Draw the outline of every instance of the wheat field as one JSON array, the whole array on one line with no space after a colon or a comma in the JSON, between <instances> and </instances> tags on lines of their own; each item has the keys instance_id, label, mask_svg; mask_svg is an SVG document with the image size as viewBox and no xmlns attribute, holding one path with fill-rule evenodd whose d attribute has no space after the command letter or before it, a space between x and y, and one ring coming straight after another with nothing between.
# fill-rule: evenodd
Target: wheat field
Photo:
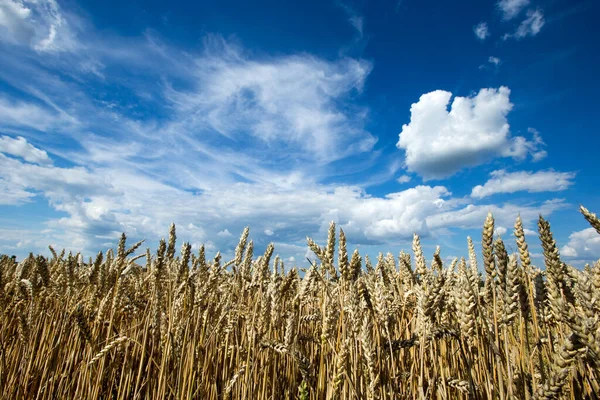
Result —
<instances>
[{"instance_id":1,"label":"wheat field","mask_svg":"<svg viewBox=\"0 0 600 400\"><path fill-rule=\"evenodd\" d=\"M110 250L86 262L77 254L52 252L51 258L32 255L18 263L3 255L0 261L0 396L4 399L512 399L598 399L600 354L600 262L579 270L562 262L548 222L540 216L538 225L545 263L541 269L532 265L521 220L517 218L513 232L518 254L508 254L503 239L494 236L494 220L491 213L484 222L481 245L483 263L480 274L473 240L467 239L468 256L444 265L438 247L431 263L427 262L416 234L411 253L379 255L377 260L362 258L358 251L348 252L345 235L331 223L327 243L320 245L308 238L308 245L319 261L306 270L286 269L270 244L265 253L255 258L247 227L242 234L233 259L225 262L219 254L207 261L203 247L194 255L186 242L176 257L176 230L172 224L168 240L162 240L156 252L133 256L143 243L127 246L124 234L115 253ZM581 206L582 214L600 235L600 219Z\"/></svg>"}]
</instances>

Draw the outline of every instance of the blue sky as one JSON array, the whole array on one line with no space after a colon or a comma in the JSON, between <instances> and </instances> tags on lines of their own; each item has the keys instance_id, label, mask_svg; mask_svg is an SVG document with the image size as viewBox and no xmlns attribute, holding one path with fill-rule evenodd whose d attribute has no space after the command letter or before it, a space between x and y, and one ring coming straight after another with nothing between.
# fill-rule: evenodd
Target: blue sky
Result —
<instances>
[{"instance_id":1,"label":"blue sky","mask_svg":"<svg viewBox=\"0 0 600 400\"><path fill-rule=\"evenodd\" d=\"M168 224L177 223L179 239L230 255L244 226L249 225L258 253L271 241L287 265L302 264L307 254L306 236L324 242L329 221L335 221L362 255L409 250L413 232L417 232L430 255L438 244L445 258L465 255L467 234L479 243L481 226L489 210L496 216L497 233L515 250L511 237L515 217L521 214L538 265L540 251L535 230L539 212L550 220L564 259L577 266L600 257L600 239L577 212L579 203L600 212L597 172L599 68L597 17L600 3L590 0L512 0L450 2L429 0L205 2L83 2L48 0L0 0L0 252L24 256L30 251L48 253L47 244L89 254L114 246L123 231L133 240L145 238L151 247L168 234Z\"/></svg>"}]
</instances>

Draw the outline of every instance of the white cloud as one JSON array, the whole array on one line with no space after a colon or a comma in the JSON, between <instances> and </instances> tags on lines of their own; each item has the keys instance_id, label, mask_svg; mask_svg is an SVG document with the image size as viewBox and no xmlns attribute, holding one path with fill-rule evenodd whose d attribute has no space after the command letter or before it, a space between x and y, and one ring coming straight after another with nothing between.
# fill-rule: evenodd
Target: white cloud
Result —
<instances>
[{"instance_id":1,"label":"white cloud","mask_svg":"<svg viewBox=\"0 0 600 400\"><path fill-rule=\"evenodd\" d=\"M530 1L528 0L500 0L497 4L499 8L503 15L503 19L508 20L512 19L519 15L519 14L525 7L529 5Z\"/></svg>"},{"instance_id":2,"label":"white cloud","mask_svg":"<svg viewBox=\"0 0 600 400\"><path fill-rule=\"evenodd\" d=\"M343 9L346 14L348 18L348 21L353 28L358 32L360 38L364 37L363 36L364 21L364 17L357 12L357 10L350 5L341 0L336 0L336 4Z\"/></svg>"},{"instance_id":3,"label":"white cloud","mask_svg":"<svg viewBox=\"0 0 600 400\"><path fill-rule=\"evenodd\" d=\"M513 226L517 215L520 215L524 225L534 225L540 214L547 216L566 207L565 201L559 199L555 199L536 204L521 205L510 203L506 203L502 205L489 204L487 205L478 205L470 204L462 208L460 208L427 217L426 221L429 228L433 230L442 228L469 229L480 229L486 217L488 212L492 212L497 226Z\"/></svg>"},{"instance_id":4,"label":"white cloud","mask_svg":"<svg viewBox=\"0 0 600 400\"><path fill-rule=\"evenodd\" d=\"M362 38L363 34L364 17L356 15L354 15L349 18L349 21L351 24L357 31Z\"/></svg>"},{"instance_id":5,"label":"white cloud","mask_svg":"<svg viewBox=\"0 0 600 400\"><path fill-rule=\"evenodd\" d=\"M210 36L202 54L183 53L150 37L139 39L98 40L85 57L69 54L68 67L52 65L39 69L39 60L46 55L32 54L33 63L22 59L9 71L0 71L0 76L33 99L36 105L10 100L0 101L0 125L8 134L22 136L75 167L30 164L24 159L0 155L0 202L18 204L35 199L60 212L38 223L44 228L31 233L32 246L43 250L48 243L94 252L108 243L115 244L121 231L133 238L147 238L149 247L168 232L169 223L176 222L179 240L226 251L245 225L250 225L258 254L276 232L277 251L304 261L306 235L326 238L328 220L335 220L353 243L374 246L410 240L414 231L422 235L441 235L457 221L480 228L489 207L514 219L518 210L534 216L540 208L548 210L549 206L527 205L465 206L465 199L456 200L446 187L423 185L383 196L370 195L361 186L335 182L354 182L329 163L350 157L353 173L363 172L382 158L372 150L376 140L365 128L369 109L355 105L372 66L365 60L347 58L328 60L305 54L257 56L219 37ZM115 70L124 71L119 82L127 82L134 104L122 104L119 99L106 98L102 104L89 96L87 83L63 75L96 80L101 85L114 83ZM141 111L156 110L158 117L136 115L138 104ZM64 132L62 120L74 125ZM397 168L385 176L397 176ZM88 57L98 63L85 64Z\"/></svg>"},{"instance_id":6,"label":"white cloud","mask_svg":"<svg viewBox=\"0 0 600 400\"><path fill-rule=\"evenodd\" d=\"M502 61L498 57L490 56L488 59L486 64L483 64L479 66L480 71L481 70L488 69L492 69L497 71Z\"/></svg>"},{"instance_id":7,"label":"white cloud","mask_svg":"<svg viewBox=\"0 0 600 400\"><path fill-rule=\"evenodd\" d=\"M578 253L576 249L568 245L565 245L561 250L562 255L566 257L577 257L578 255Z\"/></svg>"},{"instance_id":8,"label":"white cloud","mask_svg":"<svg viewBox=\"0 0 600 400\"><path fill-rule=\"evenodd\" d=\"M292 243L321 230L326 231L322 221L335 220L357 241L382 243L400 237L409 238L415 230L425 235L430 231L425 223L425 217L441 209L449 192L443 187L420 186L380 198L370 197L358 187L311 185L287 189L274 185L238 183L231 185L214 186L203 194L195 194L164 185L138 174L134 175L122 170L96 169L92 172L79 168L63 168L32 165L0 155L0 178L8 183L9 193L22 202L34 193L39 193L48 199L54 209L65 212L68 216L49 221L49 226L66 233L62 240L71 247L68 241L79 236L87 242L76 242L94 249L94 244L105 243L107 237L117 237L119 231L126 231L131 235L154 238L164 233L170 222L175 222L182 231L181 239L199 243L212 235L222 240L231 237L230 228L241 232L245 224L249 224L254 232L271 233L273 220L278 222L278 236L283 242ZM231 227L220 231L209 231L206 227L226 226ZM204 212L197 214L199 207Z\"/></svg>"},{"instance_id":9,"label":"white cloud","mask_svg":"<svg viewBox=\"0 0 600 400\"><path fill-rule=\"evenodd\" d=\"M403 175L398 178L397 177L397 182L403 184L403 183L407 183L411 181L411 177L408 175Z\"/></svg>"},{"instance_id":10,"label":"white cloud","mask_svg":"<svg viewBox=\"0 0 600 400\"><path fill-rule=\"evenodd\" d=\"M196 61L197 70L193 71L193 90L184 92L171 89L166 94L181 117L174 126L181 128L182 124L196 130L208 128L229 139L244 143L255 137L263 142L262 148L278 148L290 146L301 149L319 162L328 162L354 154L370 151L376 142L376 138L364 129L365 109L339 106L353 93L360 92L372 67L367 61L345 58L335 62L330 62L306 55L284 57L257 61L248 59L241 50L217 37L208 39L206 54ZM282 151L277 151L277 157L283 157Z\"/></svg>"},{"instance_id":11,"label":"white cloud","mask_svg":"<svg viewBox=\"0 0 600 400\"><path fill-rule=\"evenodd\" d=\"M532 157L532 161L535 162L539 161L547 157L547 152L539 148L545 145L538 130L534 128L529 127L527 131L533 135L531 152Z\"/></svg>"},{"instance_id":12,"label":"white cloud","mask_svg":"<svg viewBox=\"0 0 600 400\"><path fill-rule=\"evenodd\" d=\"M471 196L475 198L481 198L493 195L499 193L514 193L520 191L525 191L530 193L543 192L551 192L562 191L567 189L574 184L575 173L567 172L558 172L550 170L534 172L526 171L513 172L511 173L504 170L496 170L490 174L491 178L483 185L479 185L473 188Z\"/></svg>"},{"instance_id":13,"label":"white cloud","mask_svg":"<svg viewBox=\"0 0 600 400\"><path fill-rule=\"evenodd\" d=\"M217 233L217 237L218 236L222 238L226 238L234 236L230 233L228 229L225 229Z\"/></svg>"},{"instance_id":14,"label":"white cloud","mask_svg":"<svg viewBox=\"0 0 600 400\"><path fill-rule=\"evenodd\" d=\"M437 179L447 177L466 167L479 165L490 161L496 157L510 157L523 160L529 153L537 151L538 143L526 140L523 136L511 137L507 117L513 106L509 99L510 91L506 86L498 89L481 89L477 95L469 97L455 97L449 112L447 108L452 96L450 92L439 90L422 95L417 103L412 104L410 124L404 124L397 144L398 148L405 150L405 162L409 171L415 172L427 179Z\"/></svg>"},{"instance_id":15,"label":"white cloud","mask_svg":"<svg viewBox=\"0 0 600 400\"><path fill-rule=\"evenodd\" d=\"M211 249L230 250L233 232L241 232L247 224L256 243L267 243L275 220L278 240L277 253L302 259L305 251L305 236L326 238L329 221L334 220L352 243L368 245L387 244L410 240L414 231L423 236L443 234L449 228L480 228L488 210L493 211L499 226L511 226L519 212L525 224L531 224L541 211L545 216L565 205L560 201L524 205L464 205L464 200L456 201L444 186L420 186L381 197L372 197L359 187L315 184L303 184L299 187L283 188L273 184L247 183L216 185L201 193L194 193L163 184L147 176L122 169L97 168L90 171L79 168L62 168L29 164L0 155L0 193L5 179L10 195L0 197L4 200L12 196L22 202L35 193L45 197L53 208L64 213L64 217L51 218L43 224L54 233L32 234L31 238L41 251L50 243L91 254L109 242L116 243L120 232L126 232L133 239L147 238L150 245L167 234L169 223L176 222L178 238L198 245L212 239Z\"/></svg>"},{"instance_id":16,"label":"white cloud","mask_svg":"<svg viewBox=\"0 0 600 400\"><path fill-rule=\"evenodd\" d=\"M504 236L507 232L507 229L505 227L499 226L495 229L495 234L500 236Z\"/></svg>"},{"instance_id":17,"label":"white cloud","mask_svg":"<svg viewBox=\"0 0 600 400\"><path fill-rule=\"evenodd\" d=\"M600 237L594 228L588 228L580 231L574 232L570 235L568 244L561 248L561 255L568 258L576 258L588 261L594 261L600 259Z\"/></svg>"},{"instance_id":18,"label":"white cloud","mask_svg":"<svg viewBox=\"0 0 600 400\"><path fill-rule=\"evenodd\" d=\"M0 136L0 153L8 154L19 157L29 162L37 164L51 164L52 162L45 151L39 149L27 142L27 140L20 136L15 139L7 136Z\"/></svg>"},{"instance_id":19,"label":"white cloud","mask_svg":"<svg viewBox=\"0 0 600 400\"><path fill-rule=\"evenodd\" d=\"M488 58L488 62L496 66L498 66L501 62L501 60L497 57L491 56Z\"/></svg>"},{"instance_id":20,"label":"white cloud","mask_svg":"<svg viewBox=\"0 0 600 400\"><path fill-rule=\"evenodd\" d=\"M24 128L22 127L30 128L42 131L59 127L67 128L67 127L77 123L73 118L63 112L52 112L52 111L34 104L16 101L11 101L0 96L0 127L7 127L12 128L17 127Z\"/></svg>"},{"instance_id":21,"label":"white cloud","mask_svg":"<svg viewBox=\"0 0 600 400\"><path fill-rule=\"evenodd\" d=\"M28 46L39 52L48 52L72 50L77 46L74 34L67 20L64 16L55 0L0 0L0 40Z\"/></svg>"},{"instance_id":22,"label":"white cloud","mask_svg":"<svg viewBox=\"0 0 600 400\"><path fill-rule=\"evenodd\" d=\"M490 35L487 23L485 22L480 22L480 23L474 26L473 29L475 36L480 40L484 40Z\"/></svg>"},{"instance_id":23,"label":"white cloud","mask_svg":"<svg viewBox=\"0 0 600 400\"><path fill-rule=\"evenodd\" d=\"M264 229L264 234L268 236L272 236L274 233L274 231L270 229L266 229L265 231Z\"/></svg>"},{"instance_id":24,"label":"white cloud","mask_svg":"<svg viewBox=\"0 0 600 400\"><path fill-rule=\"evenodd\" d=\"M520 40L529 36L536 36L541 30L545 23L544 15L541 9L534 10L528 10L526 15L526 19L521 22L516 31L512 34L505 34L503 37L504 41L510 38L514 38Z\"/></svg>"},{"instance_id":25,"label":"white cloud","mask_svg":"<svg viewBox=\"0 0 600 400\"><path fill-rule=\"evenodd\" d=\"M35 193L30 192L22 187L15 186L11 182L6 180L7 179L0 178L0 205L11 205L20 204L31 201L32 198L35 197Z\"/></svg>"}]
</instances>

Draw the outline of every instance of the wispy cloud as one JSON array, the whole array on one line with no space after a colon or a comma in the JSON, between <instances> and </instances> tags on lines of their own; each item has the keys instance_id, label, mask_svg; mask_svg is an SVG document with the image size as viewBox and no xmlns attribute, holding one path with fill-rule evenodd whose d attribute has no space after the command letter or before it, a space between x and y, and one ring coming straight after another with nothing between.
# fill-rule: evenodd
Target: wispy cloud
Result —
<instances>
[{"instance_id":1,"label":"wispy cloud","mask_svg":"<svg viewBox=\"0 0 600 400\"><path fill-rule=\"evenodd\" d=\"M499 220L505 224L519 212L529 224L533 221L539 208L548 214L561 207L561 201L543 205L475 205L453 200L449 191L443 186L419 186L381 197L370 197L363 189L351 186L316 184L303 185L299 188L285 188L272 184L240 183L213 186L208 190L198 193L170 186L139 172L120 169L96 168L89 170L79 167L68 168L34 165L0 155L1 179L7 183L3 200L13 198L13 202L21 202L38 195L45 197L55 209L64 212L67 216L48 220L45 225L55 233L42 235L49 241L60 246L75 247L90 252L117 238L119 232L126 231L133 237L157 238L164 234L169 223L174 221L179 227L180 236L197 244L213 239L212 246L219 248L233 248L237 235L247 223L252 227L257 243L263 243L277 232L278 242L290 244L303 243L305 236L327 231L327 221L334 220L343 228L354 243L372 244L394 243L400 240L409 240L414 231L424 236L435 235L453 226L474 227L481 224L487 209L495 207ZM41 242L39 235L31 235L33 242ZM291 254L299 258L303 254Z\"/></svg>"},{"instance_id":2,"label":"wispy cloud","mask_svg":"<svg viewBox=\"0 0 600 400\"><path fill-rule=\"evenodd\" d=\"M538 8L534 10L528 10L526 15L526 19L521 22L514 33L510 34L505 34L503 37L504 41L513 38L519 40L523 39L527 37L532 37L537 35L541 30L545 23L544 15L542 10Z\"/></svg>"},{"instance_id":3,"label":"wispy cloud","mask_svg":"<svg viewBox=\"0 0 600 400\"><path fill-rule=\"evenodd\" d=\"M347 58L334 62L328 62L309 56L292 56L269 60L258 61L247 59L241 51L217 38L217 43L210 43L211 50L199 59L190 90L182 91L169 87L165 94L179 116L177 125L185 125L194 130L210 128L228 139L243 143L248 141L249 136L261 140L264 147L294 146L299 147L323 162L328 162L356 153L369 151L376 142L375 138L361 127L361 117L364 111L357 110L357 118L337 107L336 101L345 99L354 92L360 92L371 67L369 62Z\"/></svg>"},{"instance_id":4,"label":"wispy cloud","mask_svg":"<svg viewBox=\"0 0 600 400\"><path fill-rule=\"evenodd\" d=\"M490 56L488 59L488 61L489 63L494 65L497 66L501 63L501 61L498 57Z\"/></svg>"},{"instance_id":5,"label":"wispy cloud","mask_svg":"<svg viewBox=\"0 0 600 400\"><path fill-rule=\"evenodd\" d=\"M75 35L67 19L63 14L59 6L55 0L0 0L0 39L15 44L28 46L39 52L53 52L74 50L76 46L76 40Z\"/></svg>"},{"instance_id":6,"label":"wispy cloud","mask_svg":"<svg viewBox=\"0 0 600 400\"><path fill-rule=\"evenodd\" d=\"M480 23L476 25L473 27L473 31L477 39L484 41L490 34L487 23L485 22L480 22Z\"/></svg>"},{"instance_id":7,"label":"wispy cloud","mask_svg":"<svg viewBox=\"0 0 600 400\"><path fill-rule=\"evenodd\" d=\"M336 4L343 9L347 16L349 24L357 31L360 39L364 36L363 27L364 29L364 17L350 4L341 0L336 0Z\"/></svg>"},{"instance_id":8,"label":"wispy cloud","mask_svg":"<svg viewBox=\"0 0 600 400\"><path fill-rule=\"evenodd\" d=\"M490 174L491 178L483 185L479 185L473 188L471 196L477 198L481 198L500 193L513 193L521 191L532 193L549 191L550 192L562 191L567 189L574 184L575 173L569 172L559 172L551 170L534 172L527 171L509 172L502 170L497 170Z\"/></svg>"},{"instance_id":9,"label":"wispy cloud","mask_svg":"<svg viewBox=\"0 0 600 400\"><path fill-rule=\"evenodd\" d=\"M479 66L479 70L491 69L497 72L502 61L499 57L490 56L487 61L487 64L483 64Z\"/></svg>"},{"instance_id":10,"label":"wispy cloud","mask_svg":"<svg viewBox=\"0 0 600 400\"><path fill-rule=\"evenodd\" d=\"M518 16L523 9L529 5L530 0L501 0L496 4L502 13L504 20L510 20Z\"/></svg>"},{"instance_id":11,"label":"wispy cloud","mask_svg":"<svg viewBox=\"0 0 600 400\"><path fill-rule=\"evenodd\" d=\"M370 185L396 180L409 184L410 175L397 176L403 162L392 154L381 154L375 134L368 129L370 110L363 102L363 89L374 65L358 57L321 58L305 53L259 55L220 35L207 35L199 52L187 52L164 42L150 29L139 37L121 37L72 24L72 17L52 2L9 2L23 7L14 27L2 19L2 48L8 56L0 58L0 78L12 88L0 98L0 202L8 206L35 202L54 211L36 230L25 230L7 216L0 234L2 248L15 248L18 241L41 251L48 243L93 252L116 241L120 232L151 241L165 235L171 221L178 225L178 236L195 244L206 243L210 249L232 249L243 227L250 224L258 248L272 240L293 259L304 260L306 236L326 235L328 221L335 220L353 242L364 246L408 242L414 233L441 237L453 226L479 228L489 208L495 211L502 226L510 226L518 211L530 227L541 209L546 215L564 207L563 201L490 204L479 199L454 197L448 185L406 185L405 190L374 194L367 191ZM411 122L404 127L398 145L406 151L405 166L423 177L435 177L499 157L522 157L535 152L540 143L510 134L506 116L512 107L507 88L481 90L476 96L455 98L449 111L451 93L439 91L424 95L412 108ZM364 33L363 18L356 11L347 17L360 36ZM45 18L35 17L40 26L32 27L33 15L42 15L41 7L49 7ZM50 17L54 9L60 15L61 25ZM86 51L68 51L71 44ZM50 33L52 24L56 25L54 37ZM9 243L11 235L20 238Z\"/></svg>"}]
</instances>

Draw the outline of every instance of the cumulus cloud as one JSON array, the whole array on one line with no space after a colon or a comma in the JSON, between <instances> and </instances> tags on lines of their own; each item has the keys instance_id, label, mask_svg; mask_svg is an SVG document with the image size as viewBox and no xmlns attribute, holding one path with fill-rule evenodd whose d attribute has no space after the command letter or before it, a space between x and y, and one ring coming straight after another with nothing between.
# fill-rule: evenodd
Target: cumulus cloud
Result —
<instances>
[{"instance_id":1,"label":"cumulus cloud","mask_svg":"<svg viewBox=\"0 0 600 400\"><path fill-rule=\"evenodd\" d=\"M210 190L195 193L162 183L155 178L123 169L96 168L90 171L80 167L63 168L37 165L0 155L0 192L6 192L2 202L12 199L12 204L25 202L32 196L43 196L55 210L61 211L63 216L56 216L43 223L52 233L31 235L35 243L50 243L91 253L117 240L120 232L126 232L134 240L145 238L151 243L167 233L169 224L175 221L180 239L194 243L197 249L200 243L210 243L210 249L233 249L236 236L249 224L257 249L264 247L277 229L277 253L304 260L306 235L317 238L327 236L327 222L333 220L343 229L352 243L367 245L391 244L410 240L414 231L423 236L438 235L451 228L479 228L489 209L493 211L499 226L511 226L519 212L525 224L533 224L539 212L548 215L565 205L560 201L537 204L474 205L455 200L444 186L419 186L380 197L372 196L359 187L310 183L288 188L266 183L238 183L212 186Z\"/></svg>"},{"instance_id":2,"label":"cumulus cloud","mask_svg":"<svg viewBox=\"0 0 600 400\"><path fill-rule=\"evenodd\" d=\"M69 247L79 244L88 250L93 250L106 242L106 238L117 238L120 231L125 231L133 237L157 238L163 235L169 224L174 221L182 233L180 238L194 242L203 241L212 236L220 247L228 245L234 232L241 232L247 223L262 238L274 234L272 223L277 220L278 239L286 243L302 242L307 235L313 235L320 230L326 231L322 221L336 220L356 241L383 243L401 238L409 238L415 230L425 235L430 234L424 218L444 205L443 197L450 195L446 188L421 186L378 198L371 197L360 188L351 186L305 185L301 190L281 188L275 185L240 183L212 187L210 191L196 194L172 187L140 175L133 175L121 170L96 169L92 172L79 167L65 168L29 164L0 154L0 190L6 192L2 202L12 199L12 204L23 202L35 195L44 196L53 208L63 212L66 216L49 220L46 225L64 233L60 243ZM76 242L69 242L76 238L81 238Z\"/></svg>"},{"instance_id":3,"label":"cumulus cloud","mask_svg":"<svg viewBox=\"0 0 600 400\"><path fill-rule=\"evenodd\" d=\"M507 116L513 106L509 99L510 91L506 86L498 89L481 89L477 95L466 97L455 97L448 111L448 105L452 97L452 93L439 90L422 95L417 103L411 104L411 123L403 125L397 145L399 149L405 150L405 162L409 171L415 172L427 179L438 179L447 177L466 167L479 165L488 162L497 157L509 157L521 159L537 150L538 144L519 136L511 137Z\"/></svg>"},{"instance_id":4,"label":"cumulus cloud","mask_svg":"<svg viewBox=\"0 0 600 400\"><path fill-rule=\"evenodd\" d=\"M39 149L27 142L25 138L21 137L13 138L6 136L0 136L0 153L8 154L19 157L29 162L37 164L51 164L52 162L47 153L47 152Z\"/></svg>"},{"instance_id":5,"label":"cumulus cloud","mask_svg":"<svg viewBox=\"0 0 600 400\"><path fill-rule=\"evenodd\" d=\"M407 183L411 181L411 177L408 175L403 175L398 178L397 177L397 182L403 184L403 183Z\"/></svg>"},{"instance_id":6,"label":"cumulus cloud","mask_svg":"<svg viewBox=\"0 0 600 400\"><path fill-rule=\"evenodd\" d=\"M179 239L191 242L196 249L204 242L211 251L233 249L238 235L248 224L258 253L275 237L278 253L304 261L306 235L327 238L327 222L334 219L354 244L375 246L410 240L414 231L424 236L442 234L457 221L466 226L480 227L490 207L514 220L517 212L535 217L540 209L559 209L561 203L517 205L467 205L468 199L453 199L448 187L423 185L393 193L372 195L333 163L351 158L352 174L362 172L382 158L372 151L377 139L365 128L370 109L359 105L361 92L372 67L366 60L344 57L332 61L302 53L260 57L218 36L208 35L203 51L193 54L180 51L147 34L144 38L109 40L102 38L88 48L95 63L86 65L87 58L70 52L68 63L39 67L45 55L33 53L15 62L0 58L0 76L23 93L22 101L0 98L0 127L12 137L23 136L56 161L45 162L41 152L36 162L28 145L0 154L0 200L4 205L35 201L58 212L39 222L43 229L21 234L42 251L48 243L92 253L118 240L119 232L126 232L132 240L146 238L150 246L167 233L170 222L176 222ZM92 99L87 85L81 73L109 94L117 88L127 94L135 105L123 103L121 98ZM510 156L525 153L506 135ZM397 176L398 168L385 172L388 177ZM37 39L21 43L35 46ZM59 44L60 28L53 43ZM495 107L482 101L480 107Z\"/></svg>"},{"instance_id":7,"label":"cumulus cloud","mask_svg":"<svg viewBox=\"0 0 600 400\"><path fill-rule=\"evenodd\" d=\"M522 21L513 34L506 34L502 37L505 40L512 38L519 40L523 39L530 36L536 36L541 30L545 23L544 15L541 9L534 10L528 10L526 15L526 19Z\"/></svg>"},{"instance_id":8,"label":"cumulus cloud","mask_svg":"<svg viewBox=\"0 0 600 400\"><path fill-rule=\"evenodd\" d=\"M504 170L497 170L490 174L491 178L483 185L475 186L472 190L471 196L477 198L481 198L500 193L514 193L520 191L525 191L530 193L543 192L553 192L562 191L567 189L574 184L575 173L569 172L559 172L552 170L533 172L528 171L508 172Z\"/></svg>"},{"instance_id":9,"label":"cumulus cloud","mask_svg":"<svg viewBox=\"0 0 600 400\"><path fill-rule=\"evenodd\" d=\"M39 52L49 52L73 50L76 44L74 33L55 0L0 0L0 39L15 44L28 46Z\"/></svg>"},{"instance_id":10,"label":"cumulus cloud","mask_svg":"<svg viewBox=\"0 0 600 400\"><path fill-rule=\"evenodd\" d=\"M217 233L217 236L224 238L232 237L233 236L232 233L230 233L228 229L225 229Z\"/></svg>"},{"instance_id":11,"label":"cumulus cloud","mask_svg":"<svg viewBox=\"0 0 600 400\"><path fill-rule=\"evenodd\" d=\"M508 20L512 19L519 15L524 8L529 5L530 1L528 0L500 0L497 4L498 8L499 8L503 15L503 19Z\"/></svg>"},{"instance_id":12,"label":"cumulus cloud","mask_svg":"<svg viewBox=\"0 0 600 400\"><path fill-rule=\"evenodd\" d=\"M569 242L561 248L561 255L571 259L575 258L587 261L597 261L600 257L600 237L594 228L588 228L583 230L574 232L569 236Z\"/></svg>"},{"instance_id":13,"label":"cumulus cloud","mask_svg":"<svg viewBox=\"0 0 600 400\"><path fill-rule=\"evenodd\" d=\"M495 234L500 236L504 236L507 232L507 229L505 227L499 226L495 229Z\"/></svg>"},{"instance_id":14,"label":"cumulus cloud","mask_svg":"<svg viewBox=\"0 0 600 400\"><path fill-rule=\"evenodd\" d=\"M490 35L487 23L485 22L480 22L480 23L474 26L473 29L475 36L480 40L484 40Z\"/></svg>"}]
</instances>

